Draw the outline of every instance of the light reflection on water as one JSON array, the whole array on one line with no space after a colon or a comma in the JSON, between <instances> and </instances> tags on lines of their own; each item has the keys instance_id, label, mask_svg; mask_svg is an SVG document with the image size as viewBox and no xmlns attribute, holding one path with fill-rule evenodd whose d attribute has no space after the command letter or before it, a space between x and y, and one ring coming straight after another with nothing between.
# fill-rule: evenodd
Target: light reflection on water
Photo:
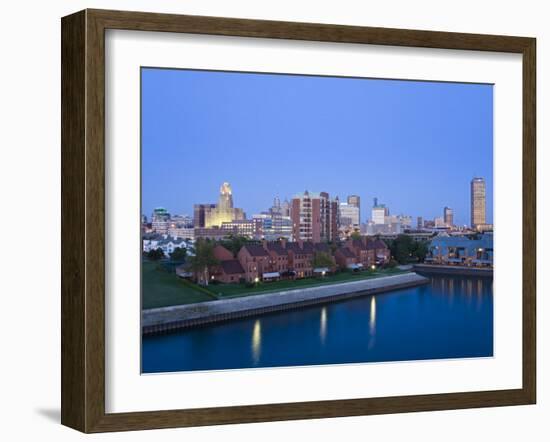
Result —
<instances>
[{"instance_id":1,"label":"light reflection on water","mask_svg":"<svg viewBox=\"0 0 550 442\"><path fill-rule=\"evenodd\" d=\"M259 363L261 354L261 339L262 341L261 332L261 320L257 319L254 324L252 336L252 360L254 365L257 365Z\"/></svg>"},{"instance_id":2,"label":"light reflection on water","mask_svg":"<svg viewBox=\"0 0 550 442\"><path fill-rule=\"evenodd\" d=\"M493 304L492 279L461 277L435 276L428 285L323 305L221 323L167 334L143 338L143 372L159 372L257 367L268 367L447 358L491 356L493 352Z\"/></svg>"},{"instance_id":3,"label":"light reflection on water","mask_svg":"<svg viewBox=\"0 0 550 442\"><path fill-rule=\"evenodd\" d=\"M327 309L325 305L321 310L320 325L320 336L321 342L324 346L325 342L327 333Z\"/></svg>"},{"instance_id":4,"label":"light reflection on water","mask_svg":"<svg viewBox=\"0 0 550 442\"><path fill-rule=\"evenodd\" d=\"M370 307L369 328L369 332L368 349L371 350L375 346L376 340L376 296L371 296Z\"/></svg>"},{"instance_id":5,"label":"light reflection on water","mask_svg":"<svg viewBox=\"0 0 550 442\"><path fill-rule=\"evenodd\" d=\"M369 329L371 336L374 336L376 333L376 297L374 296L371 298L370 307Z\"/></svg>"}]
</instances>

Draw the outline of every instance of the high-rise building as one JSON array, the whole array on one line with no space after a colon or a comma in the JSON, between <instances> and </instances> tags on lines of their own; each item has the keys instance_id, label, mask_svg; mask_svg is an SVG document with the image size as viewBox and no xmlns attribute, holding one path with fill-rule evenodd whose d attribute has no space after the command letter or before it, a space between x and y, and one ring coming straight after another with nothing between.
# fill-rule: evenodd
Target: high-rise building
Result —
<instances>
[{"instance_id":1,"label":"high-rise building","mask_svg":"<svg viewBox=\"0 0 550 442\"><path fill-rule=\"evenodd\" d=\"M371 211L371 218L373 223L376 224L385 224L385 218L390 215L389 214L389 208L388 208L383 204L378 204L378 199L374 197L374 204Z\"/></svg>"},{"instance_id":2,"label":"high-rise building","mask_svg":"<svg viewBox=\"0 0 550 442\"><path fill-rule=\"evenodd\" d=\"M152 222L159 221L166 221L170 220L170 214L165 208L161 207L157 208L155 208L152 214Z\"/></svg>"},{"instance_id":3,"label":"high-rise building","mask_svg":"<svg viewBox=\"0 0 550 442\"><path fill-rule=\"evenodd\" d=\"M453 212L452 208L446 207L444 207L443 214L444 222L448 227L452 227L454 224L453 216Z\"/></svg>"},{"instance_id":4,"label":"high-rise building","mask_svg":"<svg viewBox=\"0 0 550 442\"><path fill-rule=\"evenodd\" d=\"M208 228L216 226L221 227L222 223L245 219L245 215L243 210L239 208L234 208L233 204L232 191L230 184L225 181L221 186L218 200L218 204L194 204L194 226Z\"/></svg>"},{"instance_id":5,"label":"high-rise building","mask_svg":"<svg viewBox=\"0 0 550 442\"><path fill-rule=\"evenodd\" d=\"M338 212L338 200L331 201L328 193L324 192L317 193L305 191L304 193L296 195L292 200L291 204L292 234L294 241L300 240L316 242L337 240L338 236L339 219Z\"/></svg>"},{"instance_id":6,"label":"high-rise building","mask_svg":"<svg viewBox=\"0 0 550 442\"><path fill-rule=\"evenodd\" d=\"M216 208L216 204L194 204L194 213L193 224L195 228L202 228L206 227L205 225L206 213L211 210Z\"/></svg>"},{"instance_id":7,"label":"high-rise building","mask_svg":"<svg viewBox=\"0 0 550 442\"><path fill-rule=\"evenodd\" d=\"M486 224L486 187L484 178L476 177L471 180L471 227L475 228L479 225L483 225Z\"/></svg>"},{"instance_id":8,"label":"high-rise building","mask_svg":"<svg viewBox=\"0 0 550 442\"><path fill-rule=\"evenodd\" d=\"M356 195L349 195L347 198L347 204L351 206L356 207L358 210L359 215L358 222L355 224L360 224L360 196Z\"/></svg>"},{"instance_id":9,"label":"high-rise building","mask_svg":"<svg viewBox=\"0 0 550 442\"><path fill-rule=\"evenodd\" d=\"M442 228L447 227L447 226L443 217L436 217L434 220L434 226L437 228Z\"/></svg>"},{"instance_id":10,"label":"high-rise building","mask_svg":"<svg viewBox=\"0 0 550 442\"><path fill-rule=\"evenodd\" d=\"M421 230L422 229L424 228L423 218L420 216L418 216L417 219L417 229Z\"/></svg>"},{"instance_id":11,"label":"high-rise building","mask_svg":"<svg viewBox=\"0 0 550 442\"><path fill-rule=\"evenodd\" d=\"M340 222L341 226L359 226L360 222L359 207L356 206L349 203L342 203L339 205L340 211Z\"/></svg>"},{"instance_id":12,"label":"high-rise building","mask_svg":"<svg viewBox=\"0 0 550 442\"><path fill-rule=\"evenodd\" d=\"M285 201L281 203L281 213L283 217L290 217L290 203L285 197Z\"/></svg>"},{"instance_id":13,"label":"high-rise building","mask_svg":"<svg viewBox=\"0 0 550 442\"><path fill-rule=\"evenodd\" d=\"M170 219L171 217L169 212L164 208L161 207L154 209L151 219L152 225L152 230L159 233L166 233L170 225Z\"/></svg>"},{"instance_id":14,"label":"high-rise building","mask_svg":"<svg viewBox=\"0 0 550 442\"><path fill-rule=\"evenodd\" d=\"M337 196L335 199L329 202L330 206L330 212L328 215L327 219L329 226L329 230L328 241L335 241L339 239L340 217L340 202ZM327 196L328 199L328 193Z\"/></svg>"}]
</instances>

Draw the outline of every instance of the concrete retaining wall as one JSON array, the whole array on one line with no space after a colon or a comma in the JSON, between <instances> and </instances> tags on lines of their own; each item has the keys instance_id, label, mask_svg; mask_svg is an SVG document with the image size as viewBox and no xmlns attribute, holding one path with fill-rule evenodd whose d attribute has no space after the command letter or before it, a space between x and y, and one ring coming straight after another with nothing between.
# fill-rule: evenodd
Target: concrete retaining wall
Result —
<instances>
[{"instance_id":1,"label":"concrete retaining wall","mask_svg":"<svg viewBox=\"0 0 550 442\"><path fill-rule=\"evenodd\" d=\"M440 265L420 264L416 264L414 267L414 271L419 272L422 274L430 275L431 274L441 274L463 276L493 277L493 268L470 267L460 266Z\"/></svg>"},{"instance_id":2,"label":"concrete retaining wall","mask_svg":"<svg viewBox=\"0 0 550 442\"><path fill-rule=\"evenodd\" d=\"M404 274L323 286L311 287L223 300L145 310L142 313L142 334L146 335L165 332L240 318L244 318L274 312L302 308L308 306L344 300L356 297L416 286L428 283L429 279L414 273Z\"/></svg>"}]
</instances>

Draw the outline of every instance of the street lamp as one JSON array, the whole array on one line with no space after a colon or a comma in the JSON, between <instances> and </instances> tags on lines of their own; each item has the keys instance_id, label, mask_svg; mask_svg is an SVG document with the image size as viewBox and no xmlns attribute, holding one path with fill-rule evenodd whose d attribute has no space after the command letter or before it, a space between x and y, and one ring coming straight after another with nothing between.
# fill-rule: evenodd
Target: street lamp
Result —
<instances>
[{"instance_id":1,"label":"street lamp","mask_svg":"<svg viewBox=\"0 0 550 442\"><path fill-rule=\"evenodd\" d=\"M372 271L376 270L376 266L374 264L372 265L371 266L371 270L374 270Z\"/></svg>"},{"instance_id":2,"label":"street lamp","mask_svg":"<svg viewBox=\"0 0 550 442\"><path fill-rule=\"evenodd\" d=\"M257 284L259 281L259 277L255 277L254 282Z\"/></svg>"}]
</instances>

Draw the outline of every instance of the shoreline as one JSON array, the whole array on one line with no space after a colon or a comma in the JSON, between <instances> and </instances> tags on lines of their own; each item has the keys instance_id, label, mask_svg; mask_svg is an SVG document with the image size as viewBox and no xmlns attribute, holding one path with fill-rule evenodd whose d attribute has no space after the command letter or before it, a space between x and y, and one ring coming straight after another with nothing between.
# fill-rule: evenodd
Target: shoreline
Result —
<instances>
[{"instance_id":1,"label":"shoreline","mask_svg":"<svg viewBox=\"0 0 550 442\"><path fill-rule=\"evenodd\" d=\"M414 264L413 270L422 274L430 275L435 274L439 275L443 274L450 275L469 276L488 277L493 277L493 268L472 267L435 264Z\"/></svg>"},{"instance_id":2,"label":"shoreline","mask_svg":"<svg viewBox=\"0 0 550 442\"><path fill-rule=\"evenodd\" d=\"M236 298L144 310L141 314L142 336L168 332L202 325L255 316L268 313L288 310L343 300L395 290L422 285L429 283L430 279L412 272L403 274L323 286L309 287Z\"/></svg>"}]
</instances>

